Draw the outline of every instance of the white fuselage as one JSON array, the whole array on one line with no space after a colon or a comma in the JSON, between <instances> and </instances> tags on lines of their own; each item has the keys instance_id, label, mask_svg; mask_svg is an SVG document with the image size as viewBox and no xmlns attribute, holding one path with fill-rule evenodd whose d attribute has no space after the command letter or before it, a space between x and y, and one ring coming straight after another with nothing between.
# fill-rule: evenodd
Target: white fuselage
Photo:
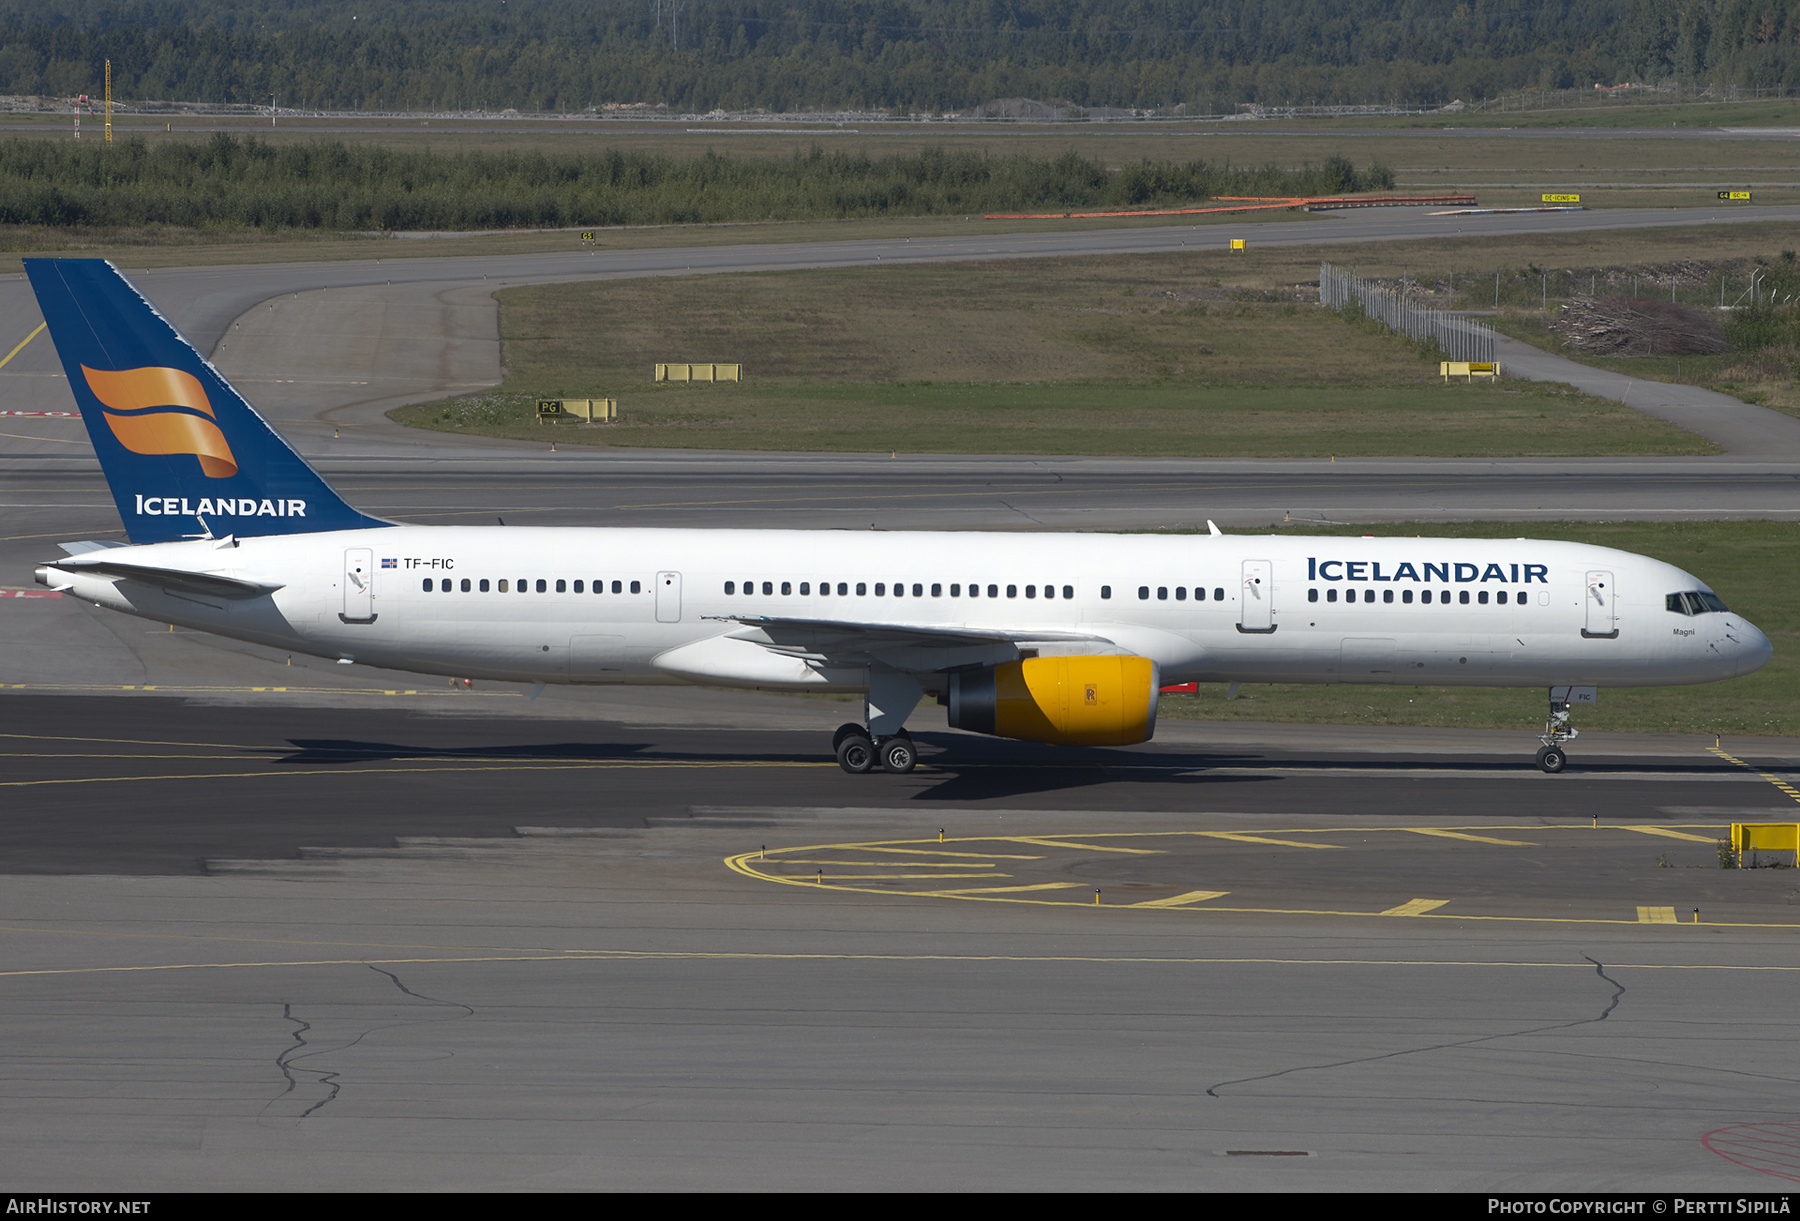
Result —
<instances>
[{"instance_id":1,"label":"white fuselage","mask_svg":"<svg viewBox=\"0 0 1800 1221\"><path fill-rule=\"evenodd\" d=\"M108 549L105 558L280 586L265 597L228 598L168 590L155 581L46 566L39 578L103 607L294 651L422 673L551 684L693 682L787 689L861 689L870 664L913 672L930 692L933 672L1012 660L1035 631L1046 637L1032 652L1129 652L1154 659L1164 683L1199 681L1525 686L1650 686L1704 683L1752 671L1771 656L1767 638L1737 613L1670 611L1667 595L1708 589L1689 574L1648 557L1581 544L1529 540L470 527L409 527ZM864 650L850 663L768 644L741 619L758 616L882 627L1010 632L1014 643L922 652Z\"/></svg>"}]
</instances>

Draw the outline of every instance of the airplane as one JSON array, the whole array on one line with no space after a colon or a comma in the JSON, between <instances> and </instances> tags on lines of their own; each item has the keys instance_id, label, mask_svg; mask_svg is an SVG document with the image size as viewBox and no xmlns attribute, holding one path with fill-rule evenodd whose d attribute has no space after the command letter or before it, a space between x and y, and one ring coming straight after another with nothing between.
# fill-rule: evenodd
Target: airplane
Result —
<instances>
[{"instance_id":1,"label":"airplane","mask_svg":"<svg viewBox=\"0 0 1800 1221\"><path fill-rule=\"evenodd\" d=\"M1599 688L1699 684L1750 673L1773 656L1769 639L1696 577L1651 557L1562 541L1228 535L1135 535L406 525L369 516L348 505L109 261L27 258L26 269L130 542L73 542L35 571L38 583L105 608L292 652L420 673L538 684L696 684L780 691L862 693L865 719L839 728L832 746L844 771L908 773L919 757L904 722L927 695L946 705L951 728L1061 746L1120 746L1151 740L1163 687L1188 683L1341 683L1548 688L1551 704L1536 762L1548 774L1565 769L1574 705L1594 701Z\"/></svg>"}]
</instances>

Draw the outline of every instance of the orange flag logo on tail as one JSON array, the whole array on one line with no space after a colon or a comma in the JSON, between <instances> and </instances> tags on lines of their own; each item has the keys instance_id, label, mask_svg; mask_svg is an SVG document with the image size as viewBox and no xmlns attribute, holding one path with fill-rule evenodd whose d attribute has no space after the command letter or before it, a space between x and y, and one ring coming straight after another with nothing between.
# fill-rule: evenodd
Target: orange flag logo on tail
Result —
<instances>
[{"instance_id":1,"label":"orange flag logo on tail","mask_svg":"<svg viewBox=\"0 0 1800 1221\"><path fill-rule=\"evenodd\" d=\"M81 366L90 390L106 409L105 417L115 437L127 450L144 455L189 454L196 456L205 475L212 478L227 478L237 474L238 466L223 434L215 422L212 407L198 379L181 370L167 367L145 367L110 372Z\"/></svg>"}]
</instances>

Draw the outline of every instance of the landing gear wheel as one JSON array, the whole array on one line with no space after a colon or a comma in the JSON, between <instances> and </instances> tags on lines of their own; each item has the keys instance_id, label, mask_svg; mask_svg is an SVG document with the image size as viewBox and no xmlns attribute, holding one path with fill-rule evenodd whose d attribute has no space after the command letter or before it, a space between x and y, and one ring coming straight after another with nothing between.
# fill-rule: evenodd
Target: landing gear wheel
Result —
<instances>
[{"instance_id":1,"label":"landing gear wheel","mask_svg":"<svg viewBox=\"0 0 1800 1221\"><path fill-rule=\"evenodd\" d=\"M849 774L865 774L875 766L877 760L874 745L867 735L858 728L857 732L845 735L838 743L835 751L840 767Z\"/></svg>"},{"instance_id":2,"label":"landing gear wheel","mask_svg":"<svg viewBox=\"0 0 1800 1221\"><path fill-rule=\"evenodd\" d=\"M1566 753L1558 747L1548 746L1540 749L1537 755L1537 763L1541 770L1548 774L1558 774L1565 769L1567 762Z\"/></svg>"},{"instance_id":3,"label":"landing gear wheel","mask_svg":"<svg viewBox=\"0 0 1800 1221\"><path fill-rule=\"evenodd\" d=\"M838 749L846 738L852 736L868 737L867 731L860 725L855 723L846 723L838 728L833 734L832 745L834 752Z\"/></svg>"},{"instance_id":4,"label":"landing gear wheel","mask_svg":"<svg viewBox=\"0 0 1800 1221\"><path fill-rule=\"evenodd\" d=\"M910 736L902 734L888 739L881 744L878 751L881 765L886 772L893 774L905 774L913 770L917 761L917 753Z\"/></svg>"}]
</instances>

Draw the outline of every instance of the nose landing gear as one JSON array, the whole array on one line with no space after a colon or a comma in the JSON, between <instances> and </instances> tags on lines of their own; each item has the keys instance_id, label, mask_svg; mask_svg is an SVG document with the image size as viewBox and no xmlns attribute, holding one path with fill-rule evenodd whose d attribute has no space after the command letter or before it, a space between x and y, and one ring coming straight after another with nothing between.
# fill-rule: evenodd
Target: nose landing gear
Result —
<instances>
[{"instance_id":1,"label":"nose landing gear","mask_svg":"<svg viewBox=\"0 0 1800 1221\"><path fill-rule=\"evenodd\" d=\"M1536 763L1542 771L1548 774L1558 774L1564 770L1568 761L1564 744L1578 736L1580 732L1572 726L1570 708L1571 702L1596 703L1597 691L1592 688L1551 687L1549 693L1549 713L1543 733L1539 735L1542 745L1536 754Z\"/></svg>"}]
</instances>

